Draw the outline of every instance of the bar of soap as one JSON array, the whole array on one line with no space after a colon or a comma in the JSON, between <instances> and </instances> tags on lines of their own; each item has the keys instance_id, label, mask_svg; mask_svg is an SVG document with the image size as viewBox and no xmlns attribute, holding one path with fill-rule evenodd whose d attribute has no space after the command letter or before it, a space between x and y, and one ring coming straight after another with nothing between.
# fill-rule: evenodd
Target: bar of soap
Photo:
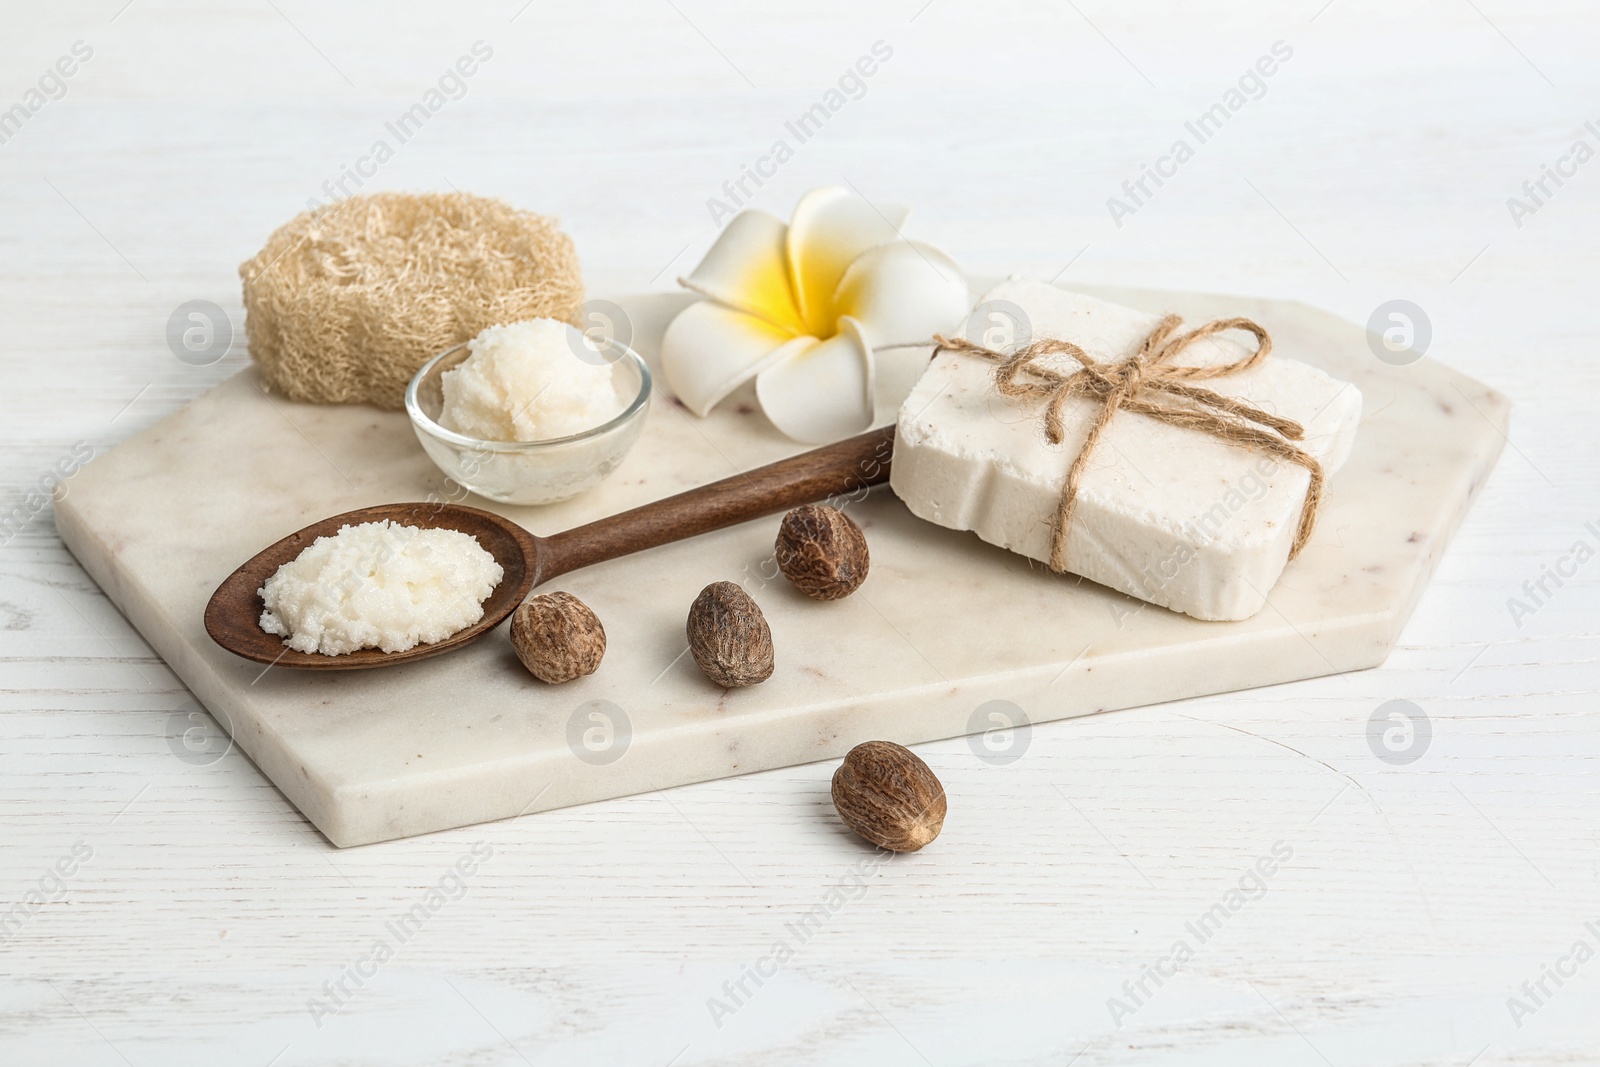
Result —
<instances>
[{"instance_id":1,"label":"bar of soap","mask_svg":"<svg viewBox=\"0 0 1600 1067\"><path fill-rule=\"evenodd\" d=\"M1120 410L1102 435L1082 481L1066 544L1066 566L1074 573L1149 602L1205 620L1247 619L1262 608L1287 561L1309 480L1307 470L1203 433ZM1041 561L1049 561L1052 522L1067 473L1103 405L1081 396L1068 402L1064 443L1052 446L1045 437L1042 403L1007 399L994 388L994 364L972 355L943 351L935 356L900 410L890 486L916 516ZM1298 444L1333 474L1350 454L1361 413L1360 391L1276 349L1252 370L1198 383L1302 424L1307 434ZM1008 301L1024 309L1034 336L1072 340L1098 359L1122 360L1133 354L1161 317L1038 282L1013 278L987 294L985 301ZM1255 339L1232 332L1193 344L1175 359L1182 365L1212 365L1240 359ZM1060 356L1059 368L1069 370L1078 364Z\"/></svg>"}]
</instances>

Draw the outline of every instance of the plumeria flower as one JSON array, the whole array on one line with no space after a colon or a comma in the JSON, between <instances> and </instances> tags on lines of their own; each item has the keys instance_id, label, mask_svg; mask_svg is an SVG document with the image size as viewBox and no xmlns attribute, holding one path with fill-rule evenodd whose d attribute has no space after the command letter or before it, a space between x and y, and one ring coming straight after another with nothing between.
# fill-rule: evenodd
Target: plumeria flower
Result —
<instances>
[{"instance_id":1,"label":"plumeria flower","mask_svg":"<svg viewBox=\"0 0 1600 1067\"><path fill-rule=\"evenodd\" d=\"M937 249L902 239L899 230L910 211L897 205L876 206L847 190L829 187L811 191L800 200L788 225L768 213L749 209L734 216L695 270L679 283L707 298L690 305L672 321L662 342L663 370L675 394L700 417L753 377L760 408L781 432L803 442L827 442L863 431L873 424L875 400L894 407L908 394L927 361L927 347L888 352L897 346L929 345L933 335L957 324L970 309L967 283L954 261Z\"/></svg>"}]
</instances>

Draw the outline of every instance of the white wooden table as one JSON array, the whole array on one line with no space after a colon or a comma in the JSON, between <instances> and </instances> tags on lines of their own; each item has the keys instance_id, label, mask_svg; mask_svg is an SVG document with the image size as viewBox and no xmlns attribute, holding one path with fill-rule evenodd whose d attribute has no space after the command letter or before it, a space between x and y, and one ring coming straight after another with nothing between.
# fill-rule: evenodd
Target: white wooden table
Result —
<instances>
[{"instance_id":1,"label":"white wooden table","mask_svg":"<svg viewBox=\"0 0 1600 1067\"><path fill-rule=\"evenodd\" d=\"M761 5L715 0L350 5L88 1L6 7L0 39L0 108L40 103L0 145L0 514L21 515L0 555L0 1064L981 1064L1568 1064L1600 1061L1600 920L1597 563L1568 556L1578 541L1600 549L1600 371L1593 320L1600 162L1561 162L1577 138L1598 149L1593 6L1480 0L1211 5L938 1ZM1515 400L1512 443L1385 669L1037 727L1014 762L991 765L962 740L921 747L952 797L944 836L928 851L878 864L833 819L821 764L355 850L334 851L239 753L207 748L208 720L60 545L32 490L78 444L109 448L242 367L243 346L204 368L176 360L164 339L168 314L185 300L213 300L242 328L236 268L481 39L494 55L364 187L474 190L564 218L596 292L668 287L716 234L707 205L880 39L894 54L753 197L781 215L805 188L834 181L918 205L912 229L976 272L1293 296L1361 321L1391 298L1426 309L1434 354ZM1118 225L1107 206L1280 40L1292 50L1265 85ZM1368 717L1395 698L1415 702L1432 731L1423 756L1404 765L1369 748ZM1189 930L1275 845L1286 860L1201 940ZM386 961L371 955L389 922L443 883L449 897ZM80 40L92 51L53 100L24 95ZM1150 973L1181 938L1195 951L1171 978ZM1570 173L1528 201L1546 163ZM1537 209L1513 220L1508 196Z\"/></svg>"}]
</instances>

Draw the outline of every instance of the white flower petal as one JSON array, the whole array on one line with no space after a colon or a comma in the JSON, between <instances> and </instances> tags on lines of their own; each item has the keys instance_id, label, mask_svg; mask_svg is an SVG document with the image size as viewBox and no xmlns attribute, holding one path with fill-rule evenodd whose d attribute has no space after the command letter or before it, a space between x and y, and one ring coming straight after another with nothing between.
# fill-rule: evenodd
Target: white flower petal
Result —
<instances>
[{"instance_id":1,"label":"white flower petal","mask_svg":"<svg viewBox=\"0 0 1600 1067\"><path fill-rule=\"evenodd\" d=\"M668 326L662 342L662 370L673 392L692 412L703 417L731 391L753 377L783 353L807 348L815 339L797 338L751 315L708 301L700 301L684 309Z\"/></svg>"},{"instance_id":2,"label":"white flower petal","mask_svg":"<svg viewBox=\"0 0 1600 1067\"><path fill-rule=\"evenodd\" d=\"M830 334L838 315L832 305L833 295L852 262L867 250L897 239L910 209L898 204L873 204L851 191L836 187L823 187L805 194L795 208L787 233L787 259L790 282L806 330L821 337Z\"/></svg>"},{"instance_id":3,"label":"white flower petal","mask_svg":"<svg viewBox=\"0 0 1600 1067\"><path fill-rule=\"evenodd\" d=\"M749 209L733 217L692 273L679 282L688 288L789 331L790 337L805 332L790 283L786 246L787 225L772 215Z\"/></svg>"},{"instance_id":4,"label":"white flower petal","mask_svg":"<svg viewBox=\"0 0 1600 1067\"><path fill-rule=\"evenodd\" d=\"M832 299L839 314L858 319L878 347L930 343L934 333L952 331L969 312L972 305L966 280L958 267L947 255L932 246L902 240L869 249L849 266Z\"/></svg>"},{"instance_id":5,"label":"white flower petal","mask_svg":"<svg viewBox=\"0 0 1600 1067\"><path fill-rule=\"evenodd\" d=\"M758 374L755 387L762 409L777 428L791 438L808 443L828 443L866 430L873 423L873 358L870 344L855 321L843 317L833 338L787 350Z\"/></svg>"}]
</instances>

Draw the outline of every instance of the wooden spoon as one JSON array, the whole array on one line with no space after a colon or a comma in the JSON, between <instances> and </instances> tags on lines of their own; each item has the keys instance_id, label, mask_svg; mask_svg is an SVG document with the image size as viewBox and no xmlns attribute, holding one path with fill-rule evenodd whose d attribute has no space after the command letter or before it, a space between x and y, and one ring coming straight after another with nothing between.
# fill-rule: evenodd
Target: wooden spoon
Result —
<instances>
[{"instance_id":1,"label":"wooden spoon","mask_svg":"<svg viewBox=\"0 0 1600 1067\"><path fill-rule=\"evenodd\" d=\"M324 519L274 543L238 568L214 592L204 612L205 629L218 645L245 659L291 669L346 670L386 666L442 654L477 639L507 618L535 586L576 569L729 526L835 495L854 492L888 480L895 428L889 426L547 537L534 536L507 518L476 508L453 504L399 503L365 508ZM504 569L503 579L484 603L479 622L445 639L395 653L366 649L335 656L295 651L259 627L265 605L257 592L271 575L319 537L333 535L344 525L385 520L423 528L449 528L473 535Z\"/></svg>"}]
</instances>

